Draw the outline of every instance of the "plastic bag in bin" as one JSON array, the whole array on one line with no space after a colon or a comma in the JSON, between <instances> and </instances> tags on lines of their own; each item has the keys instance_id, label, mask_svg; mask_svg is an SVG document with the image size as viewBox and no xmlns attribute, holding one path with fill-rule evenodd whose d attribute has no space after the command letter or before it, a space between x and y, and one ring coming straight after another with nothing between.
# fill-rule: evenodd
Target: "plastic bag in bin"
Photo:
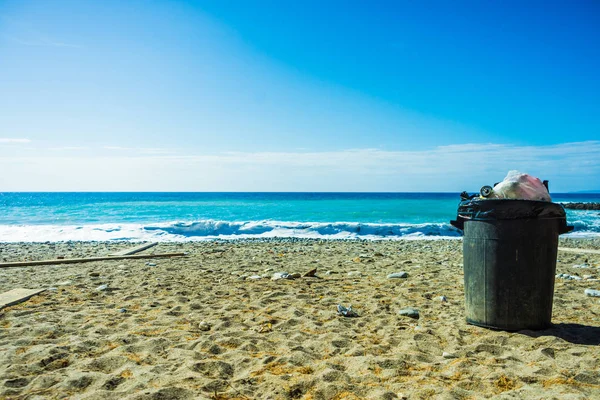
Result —
<instances>
[{"instance_id":1,"label":"plastic bag in bin","mask_svg":"<svg viewBox=\"0 0 600 400\"><path fill-rule=\"evenodd\" d=\"M483 192L484 188L482 188L482 196L488 199L515 199L528 200L545 201L550 202L551 200L548 190L540 179L512 169L507 175L502 182L495 185L492 189L487 191L485 196Z\"/></svg>"}]
</instances>

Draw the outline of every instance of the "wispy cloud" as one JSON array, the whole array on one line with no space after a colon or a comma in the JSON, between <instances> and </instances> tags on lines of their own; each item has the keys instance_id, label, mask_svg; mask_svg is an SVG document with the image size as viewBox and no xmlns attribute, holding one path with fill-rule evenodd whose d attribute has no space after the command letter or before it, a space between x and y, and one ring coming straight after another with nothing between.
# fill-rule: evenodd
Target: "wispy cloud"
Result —
<instances>
[{"instance_id":1,"label":"wispy cloud","mask_svg":"<svg viewBox=\"0 0 600 400\"><path fill-rule=\"evenodd\" d=\"M171 149L157 148L141 148L137 150L141 153L140 154L147 155L151 155L170 154L175 154L176 152L177 151Z\"/></svg>"},{"instance_id":2,"label":"wispy cloud","mask_svg":"<svg viewBox=\"0 0 600 400\"><path fill-rule=\"evenodd\" d=\"M105 151L92 156L73 153L69 155L14 156L0 157L0 170L5 162L15 172L14 176L0 178L5 180L4 186L32 190L38 187L21 188L22 182L39 182L54 190L179 190L246 191L274 190L287 191L449 191L476 190L483 185L500 181L509 170L517 169L551 181L551 190L562 191L596 188L600 178L600 140L540 146L521 146L501 144L462 144L415 151L388 151L377 149L353 149L324 152L297 151L289 152L229 152L210 154L165 154L163 149L134 149L106 145ZM98 184L104 181L103 186L90 188L78 185L87 185L90 179ZM73 177L68 186L59 178L66 173ZM113 176L119 176L120 180L115 181Z\"/></svg>"},{"instance_id":3,"label":"wispy cloud","mask_svg":"<svg viewBox=\"0 0 600 400\"><path fill-rule=\"evenodd\" d=\"M128 152L135 155L160 155L175 154L176 150L164 148L139 148L133 147L111 146L103 146L103 149L111 151L120 152Z\"/></svg>"},{"instance_id":4,"label":"wispy cloud","mask_svg":"<svg viewBox=\"0 0 600 400\"><path fill-rule=\"evenodd\" d=\"M299 187L310 187L309 180L317 183L321 180L332 186L330 190L348 190L347 186L357 189L361 186L368 190L451 190L473 188L479 184L489 184L501 180L509 170L516 169L556 182L561 186L577 185L584 188L595 180L600 182L600 140L542 146L521 146L498 144L465 144L439 147L418 151L388 151L376 149L356 149L327 152L293 152L225 153L212 155L164 156L157 158L194 168L222 168L241 171L251 170L264 176L277 176L290 181L299 180Z\"/></svg>"},{"instance_id":5,"label":"wispy cloud","mask_svg":"<svg viewBox=\"0 0 600 400\"><path fill-rule=\"evenodd\" d=\"M77 44L69 43L64 42L51 39L41 36L31 37L26 39L9 35L3 35L9 41L20 45L34 47L48 47L71 48L83 48L83 46Z\"/></svg>"},{"instance_id":6,"label":"wispy cloud","mask_svg":"<svg viewBox=\"0 0 600 400\"><path fill-rule=\"evenodd\" d=\"M22 144L26 143L30 143L31 141L30 139L22 138L0 138L0 144L3 143L18 143Z\"/></svg>"},{"instance_id":7,"label":"wispy cloud","mask_svg":"<svg viewBox=\"0 0 600 400\"><path fill-rule=\"evenodd\" d=\"M60 147L53 147L49 148L49 150L56 151L77 151L88 150L89 148L90 147L80 146L64 146Z\"/></svg>"},{"instance_id":8,"label":"wispy cloud","mask_svg":"<svg viewBox=\"0 0 600 400\"><path fill-rule=\"evenodd\" d=\"M41 47L74 48L82 48L83 46L73 43L66 42L58 39L51 34L39 30L36 24L31 23L24 19L16 18L5 15L0 15L0 27L3 27L0 37L9 42L24 46Z\"/></svg>"},{"instance_id":9,"label":"wispy cloud","mask_svg":"<svg viewBox=\"0 0 600 400\"><path fill-rule=\"evenodd\" d=\"M128 148L119 146L103 146L103 149L117 151L122 151L129 150L132 148Z\"/></svg>"},{"instance_id":10,"label":"wispy cloud","mask_svg":"<svg viewBox=\"0 0 600 400\"><path fill-rule=\"evenodd\" d=\"M390 171L408 171L415 173L426 171L464 171L465 166L474 170L507 167L515 164L527 167L533 167L537 165L548 164L560 169L585 165L600 168L600 141L582 142L540 146L521 146L501 144L463 144L437 147L432 149L415 151L388 151L377 149L354 149L326 152L227 152L211 155L186 155L164 156L170 159L180 159L226 163L241 163L263 165L292 165L298 167L328 167L344 169L353 169L357 167L375 167Z\"/></svg>"}]
</instances>

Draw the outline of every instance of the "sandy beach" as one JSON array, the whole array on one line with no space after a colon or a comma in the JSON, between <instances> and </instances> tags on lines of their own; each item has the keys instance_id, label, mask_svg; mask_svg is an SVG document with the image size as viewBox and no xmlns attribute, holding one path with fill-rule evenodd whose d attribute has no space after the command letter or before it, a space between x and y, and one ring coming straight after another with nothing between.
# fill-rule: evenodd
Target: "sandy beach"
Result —
<instances>
[{"instance_id":1,"label":"sandy beach","mask_svg":"<svg viewBox=\"0 0 600 400\"><path fill-rule=\"evenodd\" d=\"M600 289L600 255L559 252L557 272L586 278L580 280L556 278L552 329L541 331L502 332L465 324L461 240L411 241L326 241L290 239L265 241L162 243L145 252L188 252L186 257L143 259L0 269L0 293L16 288L49 288L26 302L0 310L0 399L271 399L476 399L480 398L571 399L600 398L600 299L584 295L585 288ZM0 261L11 261L100 256L134 245L123 242L69 242L36 244L0 244ZM600 240L595 239L561 240L560 246L600 249ZM317 277L272 280L273 273L303 274L316 268ZM348 319L337 314L336 305L352 305L359 317ZM407 306L419 310L418 320L398 313ZM407 278L388 279L388 273L407 272Z\"/></svg>"}]
</instances>

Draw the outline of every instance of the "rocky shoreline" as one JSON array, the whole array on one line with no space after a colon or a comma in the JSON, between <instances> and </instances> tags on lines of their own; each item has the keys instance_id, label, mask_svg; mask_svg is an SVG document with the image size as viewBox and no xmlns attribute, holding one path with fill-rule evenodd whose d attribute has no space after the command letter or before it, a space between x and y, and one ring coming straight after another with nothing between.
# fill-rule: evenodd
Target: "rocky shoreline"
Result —
<instances>
[{"instance_id":1,"label":"rocky shoreline","mask_svg":"<svg viewBox=\"0 0 600 400\"><path fill-rule=\"evenodd\" d=\"M600 203L586 202L587 203L579 202L576 202L572 203L561 203L563 207L567 209L584 210L600 210Z\"/></svg>"},{"instance_id":2,"label":"rocky shoreline","mask_svg":"<svg viewBox=\"0 0 600 400\"><path fill-rule=\"evenodd\" d=\"M600 255L559 252L552 328L542 331L499 332L469 325L465 323L461 240L409 241L341 241L285 240L178 243L161 243L150 250L158 253L187 251L188 256L164 259L104 261L82 264L0 269L0 293L17 287L49 289L26 302L0 310L0 398L13 399L71 398L84 399L283 399L560 398L579 399L600 397L600 326L600 302L585 289L599 289ZM103 255L134 246L125 242L0 243L0 258L3 262ZM599 239L561 239L561 247L600 248Z\"/></svg>"}]
</instances>

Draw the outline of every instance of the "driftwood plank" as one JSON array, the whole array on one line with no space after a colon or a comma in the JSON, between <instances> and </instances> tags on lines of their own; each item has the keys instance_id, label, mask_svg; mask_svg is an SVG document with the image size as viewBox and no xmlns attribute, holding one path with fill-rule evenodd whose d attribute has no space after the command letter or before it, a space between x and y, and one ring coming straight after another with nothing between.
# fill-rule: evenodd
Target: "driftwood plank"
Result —
<instances>
[{"instance_id":1,"label":"driftwood plank","mask_svg":"<svg viewBox=\"0 0 600 400\"><path fill-rule=\"evenodd\" d=\"M0 294L0 309L20 303L27 300L33 296L45 291L47 289L31 289L17 288Z\"/></svg>"},{"instance_id":2,"label":"driftwood plank","mask_svg":"<svg viewBox=\"0 0 600 400\"><path fill-rule=\"evenodd\" d=\"M558 250L560 251L577 253L590 254L600 254L600 250L591 249L571 248L559 247Z\"/></svg>"},{"instance_id":3,"label":"driftwood plank","mask_svg":"<svg viewBox=\"0 0 600 400\"><path fill-rule=\"evenodd\" d=\"M32 261L16 262L0 263L0 268L4 268L25 266L48 265L53 265L75 263L82 263L98 261L115 260L132 259L155 258L184 256L188 253L178 252L180 253L169 253L147 254L136 255L114 256L95 257L85 258L64 259Z\"/></svg>"},{"instance_id":4,"label":"driftwood plank","mask_svg":"<svg viewBox=\"0 0 600 400\"><path fill-rule=\"evenodd\" d=\"M140 246L128 249L118 252L110 254L110 256L120 256L131 255L142 251L157 245L158 244L157 242L153 242L153 243L146 244L140 245Z\"/></svg>"}]
</instances>

